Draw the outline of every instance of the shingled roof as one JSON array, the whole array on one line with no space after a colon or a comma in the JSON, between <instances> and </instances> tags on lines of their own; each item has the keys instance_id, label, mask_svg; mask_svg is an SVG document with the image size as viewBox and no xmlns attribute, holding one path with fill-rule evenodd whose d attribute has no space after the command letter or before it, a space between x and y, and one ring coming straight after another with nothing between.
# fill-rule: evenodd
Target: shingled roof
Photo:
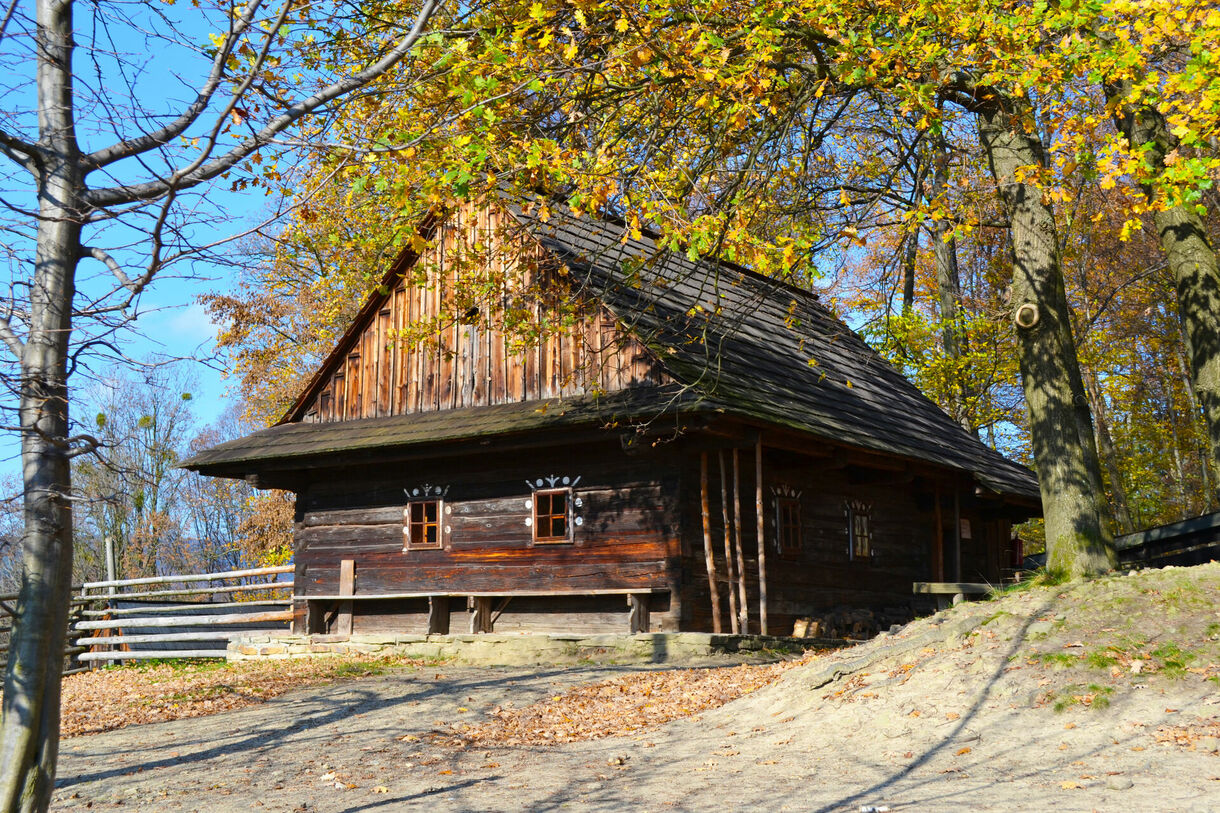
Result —
<instances>
[{"instance_id":1,"label":"shingled roof","mask_svg":"<svg viewBox=\"0 0 1220 813\"><path fill-rule=\"evenodd\" d=\"M566 424L648 417L649 410L712 411L785 428L849 446L935 464L967 473L993 492L1034 500L1038 498L1038 485L1031 471L1001 456L959 426L817 300L815 295L724 262L691 258L659 247L654 234L631 235L620 222L576 215L561 205L527 206L508 199L503 204L521 226L570 269L572 283L583 295L600 301L654 353L682 393L566 401L559 411L508 405L330 423L284 424L203 452L185 463L188 468L223 474L251 463L358 448L370 443L403 446L438 440L438 428L467 437L548 428L559 414Z\"/></svg>"}]
</instances>

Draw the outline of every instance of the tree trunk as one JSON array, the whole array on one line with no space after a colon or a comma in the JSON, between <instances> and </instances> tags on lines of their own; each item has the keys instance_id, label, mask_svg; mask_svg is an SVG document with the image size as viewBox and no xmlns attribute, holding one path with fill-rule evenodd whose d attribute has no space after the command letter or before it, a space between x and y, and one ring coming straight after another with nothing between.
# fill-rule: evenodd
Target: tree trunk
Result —
<instances>
[{"instance_id":1,"label":"tree trunk","mask_svg":"<svg viewBox=\"0 0 1220 813\"><path fill-rule=\"evenodd\" d=\"M1175 279L1179 315L1186 343L1195 392L1206 424L1212 461L1220 465L1220 318L1220 263L1200 217L1186 206L1158 207L1156 190L1148 184L1144 191L1153 207L1155 228ZM1178 147L1178 140L1170 131L1163 115L1156 108L1121 103L1129 96L1130 82L1107 83L1106 91L1111 103L1116 103L1114 119L1117 128L1127 139L1133 154L1142 154L1155 174L1164 170L1166 155Z\"/></svg>"},{"instance_id":2,"label":"tree trunk","mask_svg":"<svg viewBox=\"0 0 1220 813\"><path fill-rule=\"evenodd\" d=\"M72 527L68 435L67 364L75 269L79 254L81 227L77 197L84 188L72 114L72 4L40 0L37 9L37 38L40 147L44 150L39 189L39 220L31 303L31 325L21 361L22 375L20 411L24 489L23 575L11 640L0 723L0 808L4 811L46 811L53 790L59 738L61 678L72 574Z\"/></svg>"},{"instance_id":3,"label":"tree trunk","mask_svg":"<svg viewBox=\"0 0 1220 813\"><path fill-rule=\"evenodd\" d=\"M932 239L942 327L942 339L945 355L954 362L956 385L955 402L955 417L966 430L977 434L977 430L966 409L972 395L960 362L968 350L968 342L961 316L962 302L960 275L957 259L957 245L948 221L941 219L934 222ZM947 196L949 175L948 158L948 146L941 134L935 140L933 161L933 195L939 197Z\"/></svg>"},{"instance_id":4,"label":"tree trunk","mask_svg":"<svg viewBox=\"0 0 1220 813\"><path fill-rule=\"evenodd\" d=\"M919 227L914 223L906 234L903 249L902 269L903 281L902 312L903 316L908 316L914 304L916 265L919 239Z\"/></svg>"},{"instance_id":5,"label":"tree trunk","mask_svg":"<svg viewBox=\"0 0 1220 813\"><path fill-rule=\"evenodd\" d=\"M1109 427L1106 404L1095 371L1089 370L1086 375L1086 389L1090 399L1095 423L1099 456L1110 481L1111 504L1114 510L1118 533L1128 533L1134 530L1127 497L1120 468L1118 464L1118 454Z\"/></svg>"},{"instance_id":6,"label":"tree trunk","mask_svg":"<svg viewBox=\"0 0 1220 813\"><path fill-rule=\"evenodd\" d=\"M1044 164L1043 148L1037 136L1026 128L1027 107L1012 108L1008 99L991 99L977 107L979 135L1009 219L1013 262L1012 305L1017 328L1017 349L1044 512L1049 570L1074 577L1105 573L1117 563L1112 538L1102 521L1103 487L1088 401L1083 388L1060 262L1054 213L1036 185L1015 180L1018 168Z\"/></svg>"},{"instance_id":7,"label":"tree trunk","mask_svg":"<svg viewBox=\"0 0 1220 813\"><path fill-rule=\"evenodd\" d=\"M1210 451L1210 447L1199 443L1198 450L1200 461L1200 478L1205 510L1209 512L1215 511L1220 503L1217 499L1216 483L1220 480L1220 462ZM1201 416L1203 412L1183 349L1180 343L1175 352L1179 373L1188 398L1192 415ZM1206 425L1204 428L1206 437Z\"/></svg>"}]
</instances>

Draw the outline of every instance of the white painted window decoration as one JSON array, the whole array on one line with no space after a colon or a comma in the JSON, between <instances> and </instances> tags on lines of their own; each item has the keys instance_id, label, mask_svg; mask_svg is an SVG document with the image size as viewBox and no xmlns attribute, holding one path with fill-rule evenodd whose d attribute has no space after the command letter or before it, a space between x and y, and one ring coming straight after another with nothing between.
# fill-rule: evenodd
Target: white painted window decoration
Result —
<instances>
[{"instance_id":1,"label":"white painted window decoration","mask_svg":"<svg viewBox=\"0 0 1220 813\"><path fill-rule=\"evenodd\" d=\"M403 530L404 538L403 551L434 549L442 549L450 528L444 523L444 517L451 514L451 507L445 505L445 500L449 487L429 484L425 484L402 489L409 500L404 508Z\"/></svg>"},{"instance_id":2,"label":"white painted window decoration","mask_svg":"<svg viewBox=\"0 0 1220 813\"><path fill-rule=\"evenodd\" d=\"M850 560L857 561L869 561L873 553L872 508L869 503L858 500L849 500L845 503L848 531L848 555Z\"/></svg>"},{"instance_id":3,"label":"white painted window decoration","mask_svg":"<svg viewBox=\"0 0 1220 813\"><path fill-rule=\"evenodd\" d=\"M775 547L780 554L786 557L798 557L802 546L801 492L789 485L781 484L772 487L775 504Z\"/></svg>"},{"instance_id":4,"label":"white painted window decoration","mask_svg":"<svg viewBox=\"0 0 1220 813\"><path fill-rule=\"evenodd\" d=\"M583 499L574 495L573 490L580 480L581 476L561 475L550 475L531 479L526 481L534 495L525 504L531 514L524 519L524 525L533 529L533 541L538 544L559 544L573 542L573 529L582 526L584 521L576 509L583 507Z\"/></svg>"}]
</instances>

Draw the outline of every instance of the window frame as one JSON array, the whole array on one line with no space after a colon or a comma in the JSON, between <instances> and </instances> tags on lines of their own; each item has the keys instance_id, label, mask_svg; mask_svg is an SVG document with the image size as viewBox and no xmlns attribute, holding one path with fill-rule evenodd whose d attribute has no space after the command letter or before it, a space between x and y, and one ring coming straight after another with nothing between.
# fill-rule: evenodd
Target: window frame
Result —
<instances>
[{"instance_id":1,"label":"window frame","mask_svg":"<svg viewBox=\"0 0 1220 813\"><path fill-rule=\"evenodd\" d=\"M803 548L802 517L802 509L799 497L793 496L777 496L775 520L776 524L776 545L781 556L788 558L798 558ZM791 508L794 515L794 523L785 523L785 508ZM787 532L792 532L791 536Z\"/></svg>"},{"instance_id":2,"label":"window frame","mask_svg":"<svg viewBox=\"0 0 1220 813\"><path fill-rule=\"evenodd\" d=\"M445 544L445 528L444 519L445 501L443 497L437 497L430 499L419 499L409 501L405 507L403 524L404 532L404 540L403 551L426 550L436 550L443 549ZM416 505L425 506L431 503L436 503L436 523L427 522L426 508L423 522L415 523L412 519L412 510ZM425 539L428 525L436 525L436 542L431 544L414 540L412 530L413 524L423 527Z\"/></svg>"},{"instance_id":3,"label":"window frame","mask_svg":"<svg viewBox=\"0 0 1220 813\"><path fill-rule=\"evenodd\" d=\"M544 545L565 544L571 544L574 540L573 534L574 524L573 510L574 506L573 492L571 487L536 489L532 496L532 514L531 525L534 544ZM549 535L544 537L540 533L540 516L545 516L552 525L548 526L553 529L553 520L560 514L550 513L540 515L539 510L541 496L551 498L557 495L562 495L564 499L564 517L565 534L561 536Z\"/></svg>"},{"instance_id":4,"label":"window frame","mask_svg":"<svg viewBox=\"0 0 1220 813\"><path fill-rule=\"evenodd\" d=\"M861 502L849 501L846 505L848 541L848 561L862 561L871 562L874 554L874 532L872 520L872 506ZM862 521L864 526L864 548L862 552L858 552L860 535L856 524Z\"/></svg>"}]
</instances>

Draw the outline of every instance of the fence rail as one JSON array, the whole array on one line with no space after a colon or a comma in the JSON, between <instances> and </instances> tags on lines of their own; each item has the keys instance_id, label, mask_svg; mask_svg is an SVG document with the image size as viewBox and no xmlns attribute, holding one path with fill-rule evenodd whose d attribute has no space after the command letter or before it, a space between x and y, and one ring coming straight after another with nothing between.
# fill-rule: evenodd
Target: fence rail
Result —
<instances>
[{"instance_id":1,"label":"fence rail","mask_svg":"<svg viewBox=\"0 0 1220 813\"><path fill-rule=\"evenodd\" d=\"M223 647L200 648L197 642L224 644L234 638L258 632L285 631L292 620L291 602L292 580L280 581L276 578L294 572L291 565L210 573L174 575L91 582L73 586L64 675L84 671L96 663L163 658L212 658L225 656ZM16 594L0 595L0 669L6 665ZM242 593L268 593L251 596L248 601L239 600ZM151 586L165 586L170 589L145 589ZM174 601L152 603L157 599L170 599Z\"/></svg>"}]
</instances>

